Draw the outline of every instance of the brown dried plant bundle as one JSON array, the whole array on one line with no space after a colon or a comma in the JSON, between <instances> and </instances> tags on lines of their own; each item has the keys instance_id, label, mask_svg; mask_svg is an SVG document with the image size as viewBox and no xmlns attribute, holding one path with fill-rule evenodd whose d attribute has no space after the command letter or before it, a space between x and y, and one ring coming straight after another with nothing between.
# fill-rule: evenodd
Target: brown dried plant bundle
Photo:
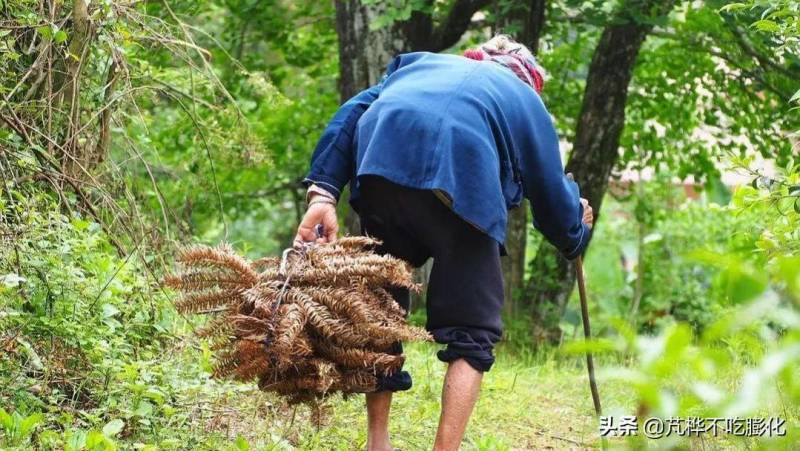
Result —
<instances>
[{"instance_id":1,"label":"brown dried plant bundle","mask_svg":"<svg viewBox=\"0 0 800 451\"><path fill-rule=\"evenodd\" d=\"M257 381L262 390L275 392L288 398L290 402L309 402L331 392L355 393L375 391L378 376L390 375L399 370L404 360L404 356L388 353L396 341L426 341L432 339L425 330L407 325L404 312L387 291L394 287L416 290L409 267L399 259L374 253L380 242L367 237L345 237L333 244L313 245L285 252L283 258L267 257L252 262L235 254L230 246L222 245L216 248L197 246L182 250L177 257L181 271L166 278L164 283L182 294L175 307L183 313L209 314L214 316L198 334L209 339L216 354L215 377L230 377L243 381Z\"/></svg>"}]
</instances>

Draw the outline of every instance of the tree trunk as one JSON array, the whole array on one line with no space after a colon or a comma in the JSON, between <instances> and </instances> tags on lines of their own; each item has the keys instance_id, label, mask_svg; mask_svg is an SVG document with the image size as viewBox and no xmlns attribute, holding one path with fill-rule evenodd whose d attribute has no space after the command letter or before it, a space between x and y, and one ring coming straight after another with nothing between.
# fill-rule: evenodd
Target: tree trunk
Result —
<instances>
[{"instance_id":1,"label":"tree trunk","mask_svg":"<svg viewBox=\"0 0 800 451\"><path fill-rule=\"evenodd\" d=\"M339 57L340 71L339 86L341 102L345 101L362 90L377 83L391 59L401 53L417 51L439 52L456 44L467 29L475 12L488 4L490 0L456 0L439 25L435 27L431 16L420 11L414 11L408 21L400 22L374 30L369 30L370 23L384 12L385 4L364 5L360 0L337 0L335 4L336 8L336 28L339 41ZM432 9L434 1L428 0L428 6Z\"/></svg>"},{"instance_id":2,"label":"tree trunk","mask_svg":"<svg viewBox=\"0 0 800 451\"><path fill-rule=\"evenodd\" d=\"M505 246L509 255L503 259L502 265L504 282L505 313L513 315L518 311L517 304L517 299L524 289L524 276L526 259L527 233L530 226L528 210L530 204L524 200L519 208L509 211ZM507 16L498 18L498 28L502 29L510 25L516 25L520 31L514 37L517 41L526 45L533 53L537 53L540 37L544 23L545 0L531 0L515 7L510 10Z\"/></svg>"},{"instance_id":3,"label":"tree trunk","mask_svg":"<svg viewBox=\"0 0 800 451\"><path fill-rule=\"evenodd\" d=\"M369 26L382 12L383 5L364 5L358 0L338 0L336 4L336 27L339 40L339 88L341 101L344 102L361 91L378 82L390 60L398 54L409 50L406 41L400 34L400 26L396 24L370 31Z\"/></svg>"},{"instance_id":4,"label":"tree trunk","mask_svg":"<svg viewBox=\"0 0 800 451\"><path fill-rule=\"evenodd\" d=\"M581 189L581 196L587 198L594 210L596 225L611 172L619 157L619 141L624 125L627 94L639 50L652 28L652 20L645 19L666 15L674 4L674 0L635 0L624 5L611 25L606 26L595 49L587 77L582 106L577 125L574 146L566 171L573 173ZM562 315L575 282L574 265L559 256L552 246L546 245L541 247L534 261L534 271L526 288L526 297L530 298L534 308L534 318L538 325L545 328L547 338L557 340L558 320Z\"/></svg>"},{"instance_id":5,"label":"tree trunk","mask_svg":"<svg viewBox=\"0 0 800 451\"><path fill-rule=\"evenodd\" d=\"M364 5L360 0L336 0L336 28L339 41L339 88L341 102L344 102L361 91L377 83L382 76L386 67L393 57L401 53L415 51L441 51L457 43L470 24L472 15L478 10L490 2L487 0L456 0L439 25L434 28L432 16L418 11L413 12L409 20L371 31L368 25L383 12L384 4ZM360 227L357 215L348 207L344 213L345 232L351 234L360 234ZM426 282L430 269L430 264L415 274L415 279ZM422 300L418 297L412 300L412 306L422 305Z\"/></svg>"},{"instance_id":6,"label":"tree trunk","mask_svg":"<svg viewBox=\"0 0 800 451\"><path fill-rule=\"evenodd\" d=\"M80 117L81 74L88 58L89 44L91 37L91 24L88 9L88 3L84 0L76 0L73 5L72 17L72 36L69 47L69 54L65 58L66 77L63 89L63 101L68 112L69 123L65 130L66 137L63 154L59 155L64 174L82 181L86 176L87 167L89 163L84 147L78 144L78 133L81 128Z\"/></svg>"},{"instance_id":7,"label":"tree trunk","mask_svg":"<svg viewBox=\"0 0 800 451\"><path fill-rule=\"evenodd\" d=\"M532 52L538 53L540 38L542 34L545 23L545 16L547 4L546 0L529 0L524 12L521 29L517 37L518 41L527 45Z\"/></svg>"},{"instance_id":8,"label":"tree trunk","mask_svg":"<svg viewBox=\"0 0 800 451\"><path fill-rule=\"evenodd\" d=\"M505 245L508 255L502 259L502 265L504 288L504 310L506 314L515 315L518 310L516 300L524 286L525 261L527 242L527 234L529 225L528 202L524 201L519 208L509 211Z\"/></svg>"}]
</instances>

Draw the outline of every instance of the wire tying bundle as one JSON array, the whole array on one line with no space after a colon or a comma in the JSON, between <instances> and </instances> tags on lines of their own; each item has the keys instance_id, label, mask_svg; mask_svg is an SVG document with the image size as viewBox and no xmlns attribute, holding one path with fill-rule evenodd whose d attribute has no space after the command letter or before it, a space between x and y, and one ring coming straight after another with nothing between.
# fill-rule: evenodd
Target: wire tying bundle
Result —
<instances>
[{"instance_id":1,"label":"wire tying bundle","mask_svg":"<svg viewBox=\"0 0 800 451\"><path fill-rule=\"evenodd\" d=\"M375 391L378 376L392 374L402 366L405 356L389 353L391 346L398 341L430 341L430 335L423 329L410 326L405 322L405 313L397 304L387 289L394 286L418 291L407 263L390 256L378 255L373 250L381 243L368 237L345 237L332 244L311 245L285 251L283 258L265 258L251 262L235 253L230 246L223 244L216 248L201 246L187 248L179 253L180 272L166 278L164 284L182 293L175 305L180 312L215 316L198 333L210 339L216 358L214 377L231 377L243 381L257 380L261 389L287 396L293 402L309 401L331 392L353 393Z\"/></svg>"}]
</instances>

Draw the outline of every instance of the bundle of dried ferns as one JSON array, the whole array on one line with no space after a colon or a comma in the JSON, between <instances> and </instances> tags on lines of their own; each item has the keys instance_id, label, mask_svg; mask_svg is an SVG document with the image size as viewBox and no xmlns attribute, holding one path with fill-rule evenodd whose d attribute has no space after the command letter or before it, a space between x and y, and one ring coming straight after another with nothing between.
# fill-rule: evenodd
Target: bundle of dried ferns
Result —
<instances>
[{"instance_id":1,"label":"bundle of dried ferns","mask_svg":"<svg viewBox=\"0 0 800 451\"><path fill-rule=\"evenodd\" d=\"M199 333L211 339L217 358L215 377L233 377L241 381L258 380L259 388L288 396L291 401L308 401L333 391L348 393L375 391L377 375L390 375L401 367L404 356L387 353L394 342L430 340L429 333L406 324L403 310L396 304L386 288L393 286L417 290L407 265L396 258L378 255L372 251L380 242L364 237L345 237L333 244L312 245L285 253L283 259L266 258L251 262L237 255L225 244L217 248L193 247L182 251L178 258L182 271L165 279L166 285L180 291L183 297L175 304L180 312L216 315Z\"/></svg>"}]
</instances>

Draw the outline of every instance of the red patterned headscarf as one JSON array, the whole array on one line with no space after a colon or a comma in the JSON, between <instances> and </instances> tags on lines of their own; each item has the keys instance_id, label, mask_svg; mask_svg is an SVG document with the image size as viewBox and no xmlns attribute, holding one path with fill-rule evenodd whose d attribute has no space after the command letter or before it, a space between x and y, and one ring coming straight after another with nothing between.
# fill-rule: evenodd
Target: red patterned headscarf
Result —
<instances>
[{"instance_id":1,"label":"red patterned headscarf","mask_svg":"<svg viewBox=\"0 0 800 451\"><path fill-rule=\"evenodd\" d=\"M509 69L522 81L533 88L537 93L541 93L543 89L544 79L542 73L538 68L538 64L533 56L527 57L515 51L507 52L499 52L482 48L465 50L464 56L471 59L481 61L493 61Z\"/></svg>"}]
</instances>

